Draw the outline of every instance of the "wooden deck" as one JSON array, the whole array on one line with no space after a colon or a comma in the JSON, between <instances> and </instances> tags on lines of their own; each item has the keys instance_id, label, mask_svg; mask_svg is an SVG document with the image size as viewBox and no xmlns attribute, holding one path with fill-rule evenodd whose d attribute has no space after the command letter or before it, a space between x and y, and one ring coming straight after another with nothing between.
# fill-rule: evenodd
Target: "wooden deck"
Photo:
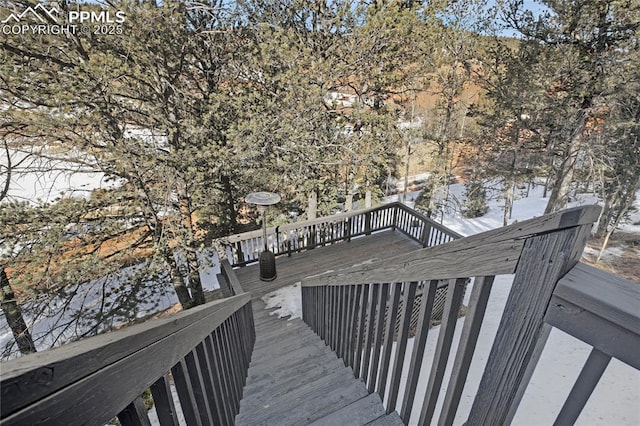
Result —
<instances>
[{"instance_id":1,"label":"wooden deck","mask_svg":"<svg viewBox=\"0 0 640 426\"><path fill-rule=\"evenodd\" d=\"M259 265L256 263L234 270L244 290L251 293L253 298L259 298L279 288L296 283L309 276L331 271L335 271L366 262L370 262L420 249L422 245L398 231L386 230L371 235L355 238L348 242L340 242L332 245L292 254L291 257L281 256L276 259L277 277L273 282L264 282L259 279Z\"/></svg>"}]
</instances>

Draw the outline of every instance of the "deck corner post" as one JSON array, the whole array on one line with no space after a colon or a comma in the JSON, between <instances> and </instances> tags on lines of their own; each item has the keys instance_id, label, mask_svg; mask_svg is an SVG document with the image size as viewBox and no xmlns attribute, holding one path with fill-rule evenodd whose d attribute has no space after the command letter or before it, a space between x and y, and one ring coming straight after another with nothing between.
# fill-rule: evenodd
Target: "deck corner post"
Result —
<instances>
[{"instance_id":1,"label":"deck corner post","mask_svg":"<svg viewBox=\"0 0 640 426\"><path fill-rule=\"evenodd\" d=\"M239 241L236 244L237 265L244 265L244 260L245 262L244 255L242 249L242 243L243 242Z\"/></svg>"},{"instance_id":2,"label":"deck corner post","mask_svg":"<svg viewBox=\"0 0 640 426\"><path fill-rule=\"evenodd\" d=\"M392 211L392 230L395 231L397 227L398 213L399 208L400 208L398 204L396 203L393 208Z\"/></svg>"},{"instance_id":3,"label":"deck corner post","mask_svg":"<svg viewBox=\"0 0 640 426\"><path fill-rule=\"evenodd\" d=\"M542 352L550 329L544 322L544 317L557 283L578 261L585 247L592 225L588 223L530 237L526 239L518 264L513 282L493 345L467 422L467 426L478 425L510 425Z\"/></svg>"},{"instance_id":4,"label":"deck corner post","mask_svg":"<svg viewBox=\"0 0 640 426\"><path fill-rule=\"evenodd\" d=\"M425 221L424 225L420 239L422 243L422 247L425 248L429 246L429 239L431 232L431 224Z\"/></svg>"},{"instance_id":5,"label":"deck corner post","mask_svg":"<svg viewBox=\"0 0 640 426\"><path fill-rule=\"evenodd\" d=\"M364 223L365 229L365 235L370 235L371 233L371 211L367 211L365 214L365 225Z\"/></svg>"}]
</instances>

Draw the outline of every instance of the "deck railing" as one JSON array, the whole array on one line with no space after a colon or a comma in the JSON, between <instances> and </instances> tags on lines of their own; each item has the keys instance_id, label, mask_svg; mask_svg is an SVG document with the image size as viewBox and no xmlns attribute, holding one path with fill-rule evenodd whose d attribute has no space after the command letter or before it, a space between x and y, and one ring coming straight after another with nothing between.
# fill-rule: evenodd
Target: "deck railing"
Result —
<instances>
[{"instance_id":1,"label":"deck railing","mask_svg":"<svg viewBox=\"0 0 640 426\"><path fill-rule=\"evenodd\" d=\"M249 294L245 293L177 313L168 317L151 321L3 363L1 374L1 425L68 425L72 424L103 425L116 416L123 425L149 425L149 420L141 394L150 388L159 422L162 426L179 424L171 387L175 389L184 418L189 425L232 425L237 414L255 339L253 317Z\"/></svg>"},{"instance_id":2,"label":"deck railing","mask_svg":"<svg viewBox=\"0 0 640 426\"><path fill-rule=\"evenodd\" d=\"M373 208L355 211L304 221L286 224L276 227L267 228L267 246L276 256L298 252L349 240L356 237L388 229L397 229L426 247L443 243L460 237L460 235L398 202L394 202ZM263 235L261 230L228 236L224 241L227 246L227 256L233 266L241 266L258 261L259 255L264 249Z\"/></svg>"},{"instance_id":3,"label":"deck railing","mask_svg":"<svg viewBox=\"0 0 640 426\"><path fill-rule=\"evenodd\" d=\"M303 318L367 385L369 391L379 393L389 413L396 409L405 423L431 424L434 416L449 357L455 357L437 424L449 425L454 422L495 277L501 274L515 274L510 294L466 425L510 424L546 342L551 326L560 328L594 346L594 351L558 419L558 425L578 415L611 355L638 368L639 330L637 304L640 298L637 285L585 270L585 266L577 264L600 207L590 206L560 212L382 261L302 280ZM412 415L436 291L442 280L448 280L446 304L424 399ZM468 276L475 279L457 351L452 353L454 332ZM413 349L408 366L404 364L410 330L411 309L419 286L423 287ZM589 287L581 287L571 281L587 273L599 278ZM407 372L402 402L398 400L403 370ZM603 302L600 293L605 293L610 297ZM618 283L617 288L607 287L613 281ZM623 302L632 295L632 302ZM594 325L586 323L587 316Z\"/></svg>"}]
</instances>

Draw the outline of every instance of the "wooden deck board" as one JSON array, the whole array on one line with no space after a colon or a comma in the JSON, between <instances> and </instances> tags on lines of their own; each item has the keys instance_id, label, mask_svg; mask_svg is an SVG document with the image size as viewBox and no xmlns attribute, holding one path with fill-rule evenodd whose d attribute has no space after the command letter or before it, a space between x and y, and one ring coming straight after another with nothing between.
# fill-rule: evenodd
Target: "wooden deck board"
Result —
<instances>
[{"instance_id":1,"label":"wooden deck board","mask_svg":"<svg viewBox=\"0 0 640 426\"><path fill-rule=\"evenodd\" d=\"M397 231L386 230L367 236L356 238L349 242L342 242L299 253L294 253L291 257L281 256L276 259L277 278L269 283L259 280L259 265L256 263L234 270L244 290L252 293L252 298L258 298L279 288L293 284L308 276L319 274L329 271L334 271L363 263L409 252L422 247L418 242Z\"/></svg>"}]
</instances>

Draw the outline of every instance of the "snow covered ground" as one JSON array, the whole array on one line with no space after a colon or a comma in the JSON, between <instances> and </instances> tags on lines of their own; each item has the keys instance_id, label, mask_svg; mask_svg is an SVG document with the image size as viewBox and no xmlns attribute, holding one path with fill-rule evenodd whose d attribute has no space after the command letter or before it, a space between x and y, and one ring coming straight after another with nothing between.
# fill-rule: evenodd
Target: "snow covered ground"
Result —
<instances>
[{"instance_id":1,"label":"snow covered ground","mask_svg":"<svg viewBox=\"0 0 640 426\"><path fill-rule=\"evenodd\" d=\"M591 350L590 346L561 331L554 329L551 333L548 342L514 419L514 425L536 426L552 424L576 379ZM577 421L577 425L634 426L640 425L640 372L625 364L613 359ZM498 276L494 284L490 301L456 419L454 424L462 424L468 416L492 344L511 285L512 276ZM499 200L492 200L488 214L480 218L466 220L459 215L447 216L443 221L444 225L464 235L469 235L502 226L502 212ZM280 307L273 314L283 317L301 318L301 299L300 284L293 285L262 297L269 307ZM515 202L512 221L525 219L542 215L547 201L541 197L543 188L538 187L531 189L529 198L521 198ZM420 382L416 397L412 423L417 422L418 412L426 390L430 368L440 328L435 326L429 333ZM404 365L403 382L406 378L414 339L410 339ZM596 199L586 194L572 202L572 206L593 203ZM463 185L452 185L452 191L462 198ZM459 339L464 318L457 322L455 342ZM624 229L628 232L640 232L640 226L630 224ZM453 356L448 363L447 378L453 364ZM436 413L440 410L443 400L443 395L437 404ZM446 380L442 387L441 396L446 393ZM414 200L417 194L411 194L410 200ZM401 385L400 402L403 390Z\"/></svg>"}]
</instances>

